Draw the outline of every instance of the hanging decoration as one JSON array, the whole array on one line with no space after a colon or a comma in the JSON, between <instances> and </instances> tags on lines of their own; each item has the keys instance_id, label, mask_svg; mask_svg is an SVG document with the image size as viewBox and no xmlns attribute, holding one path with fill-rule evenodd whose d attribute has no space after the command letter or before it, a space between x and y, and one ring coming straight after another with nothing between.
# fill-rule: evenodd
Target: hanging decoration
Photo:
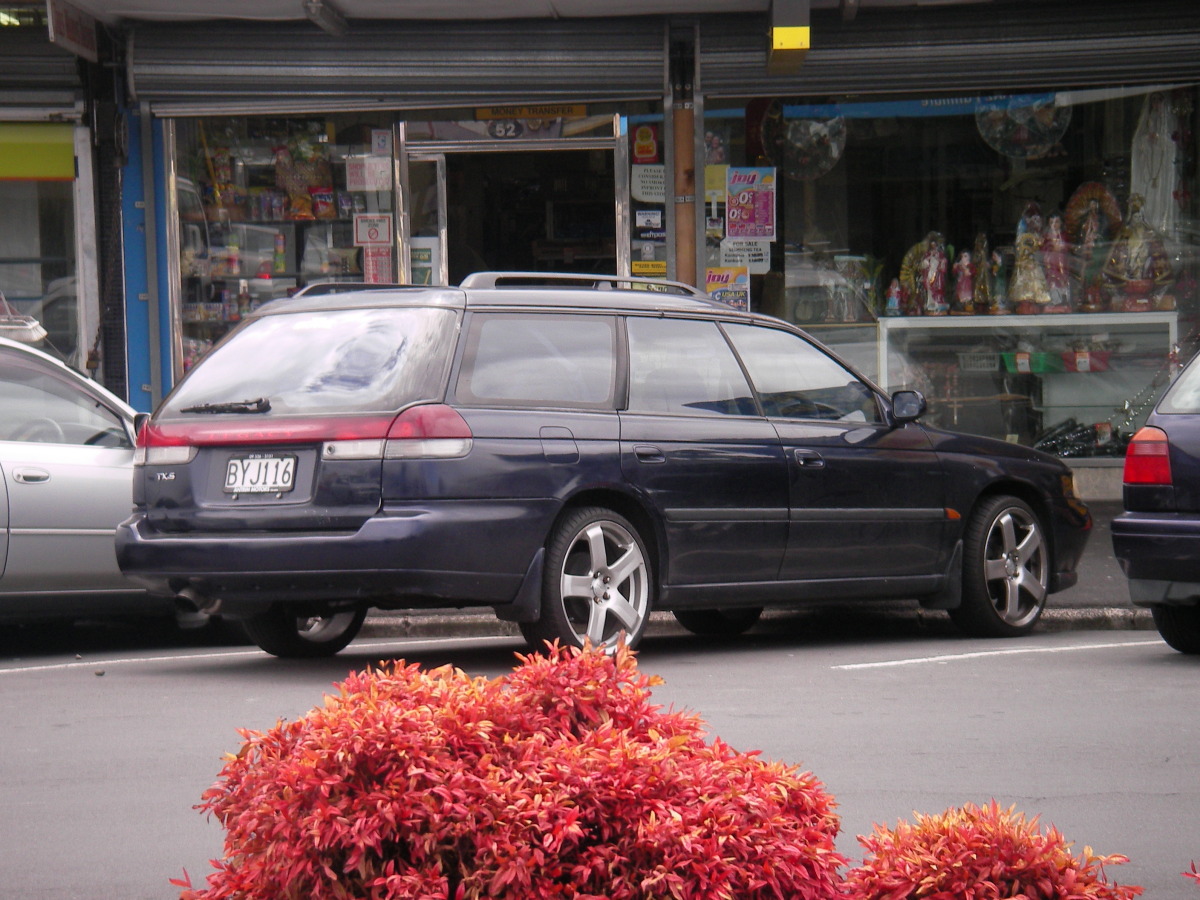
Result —
<instances>
[{"instance_id":1,"label":"hanging decoration","mask_svg":"<svg viewBox=\"0 0 1200 900\"><path fill-rule=\"evenodd\" d=\"M840 159L845 148L847 135L846 119L841 116L826 118L788 118L784 116L782 102L776 101L769 107L761 122L761 137L763 152L788 178L804 181L812 181L830 172Z\"/></svg>"},{"instance_id":2,"label":"hanging decoration","mask_svg":"<svg viewBox=\"0 0 1200 900\"><path fill-rule=\"evenodd\" d=\"M993 149L1009 158L1033 160L1059 154L1059 144L1072 118L1072 108L1068 106L1056 106L1054 94L1025 105L1010 106L1003 103L984 102L976 110L976 124L981 137Z\"/></svg>"}]
</instances>

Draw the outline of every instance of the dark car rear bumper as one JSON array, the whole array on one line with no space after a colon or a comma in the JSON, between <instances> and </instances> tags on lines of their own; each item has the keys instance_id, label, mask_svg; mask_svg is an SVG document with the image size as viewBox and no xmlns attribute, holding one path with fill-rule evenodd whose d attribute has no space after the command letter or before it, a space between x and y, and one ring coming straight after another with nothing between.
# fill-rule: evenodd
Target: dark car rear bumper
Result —
<instances>
[{"instance_id":1,"label":"dark car rear bumper","mask_svg":"<svg viewBox=\"0 0 1200 900\"><path fill-rule=\"evenodd\" d=\"M1115 517L1111 524L1114 555L1130 582L1131 601L1138 606L1189 604L1200 601L1200 516L1192 514L1126 512Z\"/></svg>"},{"instance_id":2,"label":"dark car rear bumper","mask_svg":"<svg viewBox=\"0 0 1200 900\"><path fill-rule=\"evenodd\" d=\"M465 501L390 509L370 519L358 531L269 534L167 533L154 531L137 513L117 527L116 544L117 560L127 577L157 593L177 594L186 587L192 595L223 600L222 613L252 611L274 601L361 600L377 606L462 605L494 605L512 602L557 509L551 501Z\"/></svg>"}]
</instances>

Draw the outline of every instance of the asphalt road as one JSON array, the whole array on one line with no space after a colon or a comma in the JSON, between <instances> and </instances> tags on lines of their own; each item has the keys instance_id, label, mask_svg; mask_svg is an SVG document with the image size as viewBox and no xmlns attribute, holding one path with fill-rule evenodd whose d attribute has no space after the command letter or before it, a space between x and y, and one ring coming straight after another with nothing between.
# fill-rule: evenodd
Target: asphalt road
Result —
<instances>
[{"instance_id":1,"label":"asphalt road","mask_svg":"<svg viewBox=\"0 0 1200 900\"><path fill-rule=\"evenodd\" d=\"M1196 889L1179 875L1200 852L1200 719L1193 710L1200 660L1172 652L1152 632L1071 630L1010 641L976 641L911 616L900 620L868 611L839 616L781 615L769 631L724 644L666 632L649 635L640 654L641 668L665 678L655 700L698 712L727 743L812 770L837 798L844 823L838 849L855 860L862 854L855 837L879 823L992 798L1057 826L1078 847L1128 855L1134 861L1111 872L1119 881L1144 885L1150 898L1194 897ZM261 729L304 713L346 672L399 656L431 666L452 662L474 675L495 676L509 669L521 642L507 637L418 640L361 639L333 660L282 662L249 647L169 641L164 634L139 642L122 633L79 631L70 639L0 644L0 897L27 900L89 899L154 900L178 896L167 880L187 870L199 882L221 850L222 831L191 809L219 771L222 754L238 749L238 728Z\"/></svg>"}]
</instances>

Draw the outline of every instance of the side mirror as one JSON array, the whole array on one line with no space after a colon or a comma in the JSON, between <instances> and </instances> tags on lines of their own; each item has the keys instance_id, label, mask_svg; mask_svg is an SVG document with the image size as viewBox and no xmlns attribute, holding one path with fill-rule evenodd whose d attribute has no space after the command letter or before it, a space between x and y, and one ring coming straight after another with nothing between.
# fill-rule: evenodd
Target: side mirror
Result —
<instances>
[{"instance_id":1,"label":"side mirror","mask_svg":"<svg viewBox=\"0 0 1200 900\"><path fill-rule=\"evenodd\" d=\"M151 417L149 413L143 412L139 412L135 414L133 422L133 430L135 442L143 427L147 424Z\"/></svg>"},{"instance_id":2,"label":"side mirror","mask_svg":"<svg viewBox=\"0 0 1200 900\"><path fill-rule=\"evenodd\" d=\"M900 424L914 421L924 414L927 408L925 397L921 392L912 390L901 390L893 393L891 399L893 417L896 422Z\"/></svg>"}]
</instances>

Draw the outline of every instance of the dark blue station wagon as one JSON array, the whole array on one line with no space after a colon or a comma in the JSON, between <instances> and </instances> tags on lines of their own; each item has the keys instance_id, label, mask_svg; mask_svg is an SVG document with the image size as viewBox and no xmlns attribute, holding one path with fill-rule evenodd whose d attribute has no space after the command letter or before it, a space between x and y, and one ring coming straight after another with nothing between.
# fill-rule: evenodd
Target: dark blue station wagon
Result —
<instances>
[{"instance_id":1,"label":"dark blue station wagon","mask_svg":"<svg viewBox=\"0 0 1200 900\"><path fill-rule=\"evenodd\" d=\"M652 609L669 610L694 633L731 634L750 628L765 606L847 598L912 598L944 610L968 633L1003 636L1029 632L1051 593L1069 586L1092 522L1062 461L1020 446L923 427L924 397L908 390L889 397L801 331L770 317L732 310L683 285L629 278L479 272L457 288L403 287L297 297L267 305L251 315L183 379L139 433L133 516L117 529L117 557L127 576L204 611L242 619L256 643L277 656L334 654L355 637L368 608L491 606L500 618L517 622L529 643L638 643Z\"/></svg>"}]
</instances>

